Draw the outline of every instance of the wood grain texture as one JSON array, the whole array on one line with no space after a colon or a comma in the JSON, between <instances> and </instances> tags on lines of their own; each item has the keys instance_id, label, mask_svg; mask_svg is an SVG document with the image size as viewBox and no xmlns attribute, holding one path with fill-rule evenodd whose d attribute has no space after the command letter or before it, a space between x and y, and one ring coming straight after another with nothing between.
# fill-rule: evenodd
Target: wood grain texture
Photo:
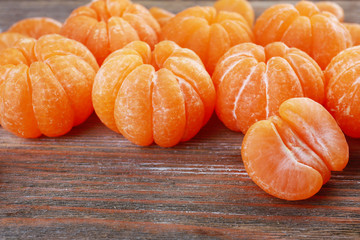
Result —
<instances>
[{"instance_id":1,"label":"wood grain texture","mask_svg":"<svg viewBox=\"0 0 360 240\"><path fill-rule=\"evenodd\" d=\"M331 179L316 196L304 201L288 202L271 197L255 185L247 175L241 160L240 152L243 135L227 130L214 115L211 120L193 140L171 148L161 148L157 146L137 147L102 125L96 116L92 115L83 125L75 128L67 135L57 138L21 139L0 128L0 239L112 239L116 238L131 239L233 239L237 238L254 239L316 239L321 238L360 239L360 140L348 139L350 146L350 162L343 172L334 173ZM5 29L15 21L25 17L38 16L48 16L63 21L73 8L83 4L88 1L57 0L53 1L38 0L20 1L0 1L0 28ZM193 5L210 5L211 1L152 1L135 1L148 6L160 6L176 12ZM360 1L340 1L347 15L347 21L359 22ZM275 1L252 1L257 15Z\"/></svg>"}]
</instances>

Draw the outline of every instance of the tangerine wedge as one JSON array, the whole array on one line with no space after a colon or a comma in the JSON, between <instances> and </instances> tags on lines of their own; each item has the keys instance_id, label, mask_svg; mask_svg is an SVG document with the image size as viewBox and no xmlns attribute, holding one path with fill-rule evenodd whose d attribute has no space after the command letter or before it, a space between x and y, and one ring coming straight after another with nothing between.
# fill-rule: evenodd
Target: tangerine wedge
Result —
<instances>
[{"instance_id":1,"label":"tangerine wedge","mask_svg":"<svg viewBox=\"0 0 360 240\"><path fill-rule=\"evenodd\" d=\"M328 110L334 117L346 135L357 138L360 138L360 100L359 96L360 84L360 46L356 46L345 50L333 58L333 59L325 71L326 87L325 89L326 93L326 98L325 105Z\"/></svg>"},{"instance_id":2,"label":"tangerine wedge","mask_svg":"<svg viewBox=\"0 0 360 240\"><path fill-rule=\"evenodd\" d=\"M149 145L153 142L164 147L171 147L182 141L186 141L192 138L207 123L213 112L215 101L215 92L213 84L199 57L192 50L181 48L172 41L163 41L156 45L153 52L147 43L139 41L134 41L123 48L112 53L104 62L97 74L94 83L92 96L95 112L103 123L112 130L120 133L135 144L143 146Z\"/></svg>"},{"instance_id":3,"label":"tangerine wedge","mask_svg":"<svg viewBox=\"0 0 360 240\"><path fill-rule=\"evenodd\" d=\"M11 32L23 34L23 35L37 39L44 35L49 34L58 34L62 25L63 24L54 19L50 18L43 17L41 18L27 18L20 21L12 25L8 30L8 32Z\"/></svg>"},{"instance_id":4,"label":"tangerine wedge","mask_svg":"<svg viewBox=\"0 0 360 240\"><path fill-rule=\"evenodd\" d=\"M345 137L336 122L323 106L308 98L293 98L282 103L279 109L279 116L274 116L266 120L259 121L250 127L243 140L241 153L243 162L247 172L253 181L267 193L278 198L289 200L300 200L309 198L318 192L321 188L330 178L330 171L340 171L344 169L347 164L349 156L349 150Z\"/></svg>"},{"instance_id":5,"label":"tangerine wedge","mask_svg":"<svg viewBox=\"0 0 360 240\"><path fill-rule=\"evenodd\" d=\"M43 134L50 137L60 136L68 132L71 128L84 122L93 111L91 96L92 85L98 66L94 57L86 47L80 43L56 34L42 36L37 40L31 38L19 40L13 48L8 48L0 52L0 122L4 128L18 136L26 138L36 138Z\"/></svg>"},{"instance_id":6,"label":"tangerine wedge","mask_svg":"<svg viewBox=\"0 0 360 240\"><path fill-rule=\"evenodd\" d=\"M235 12L222 11L218 11L213 7L200 7L199 6L189 8L177 14L176 16L169 20L162 30L162 39L167 40L171 40L177 43L180 47L189 48L199 55L210 74L212 73L219 58L231 47L240 43L253 41L253 33L248 23L243 16Z\"/></svg>"},{"instance_id":7,"label":"tangerine wedge","mask_svg":"<svg viewBox=\"0 0 360 240\"><path fill-rule=\"evenodd\" d=\"M308 53L319 65L324 70L331 59L344 49L352 46L352 40L349 32L344 25L337 20L335 16L330 13L325 12L321 13L317 6L313 3L306 1L300 1L294 6L290 4L281 4L275 5L266 10L257 20L254 27L255 42L264 46L272 42L281 41L290 47L296 47Z\"/></svg>"},{"instance_id":8,"label":"tangerine wedge","mask_svg":"<svg viewBox=\"0 0 360 240\"><path fill-rule=\"evenodd\" d=\"M135 40L141 40L147 42L152 48L158 41L158 36L160 32L160 26L147 9L141 5L135 4L128 0L96 0L85 6L82 6L74 10L65 22L61 30L61 34L69 38L74 39L86 45L96 58L100 66L104 59L112 52L123 47L127 44Z\"/></svg>"},{"instance_id":9,"label":"tangerine wedge","mask_svg":"<svg viewBox=\"0 0 360 240\"><path fill-rule=\"evenodd\" d=\"M266 119L272 115L276 115L279 107L282 102L290 98L297 97L308 97L320 103L324 102L324 79L323 72L314 60L304 52L295 48L289 48L282 42L270 43L265 47L251 43L245 43L235 46L228 51L224 55L219 61L212 77L217 93L216 112L220 120L231 130L245 133L251 125L260 120Z\"/></svg>"},{"instance_id":10,"label":"tangerine wedge","mask_svg":"<svg viewBox=\"0 0 360 240\"><path fill-rule=\"evenodd\" d=\"M171 18L175 16L176 15L164 9L156 7L153 7L149 9L149 10L152 15L158 22L161 27L163 27Z\"/></svg>"},{"instance_id":11,"label":"tangerine wedge","mask_svg":"<svg viewBox=\"0 0 360 240\"><path fill-rule=\"evenodd\" d=\"M250 3L246 0L219 0L214 3L214 5L215 9L219 12L220 11L226 11L235 12L243 16L248 23L248 25L252 27L253 25L254 20L255 16L254 11Z\"/></svg>"}]
</instances>

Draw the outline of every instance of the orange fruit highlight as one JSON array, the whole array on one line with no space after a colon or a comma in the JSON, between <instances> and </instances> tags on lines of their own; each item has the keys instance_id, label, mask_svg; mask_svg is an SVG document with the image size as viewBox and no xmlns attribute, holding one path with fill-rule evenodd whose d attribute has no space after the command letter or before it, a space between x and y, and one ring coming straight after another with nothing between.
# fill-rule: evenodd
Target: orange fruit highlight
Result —
<instances>
[{"instance_id":1,"label":"orange fruit highlight","mask_svg":"<svg viewBox=\"0 0 360 240\"><path fill-rule=\"evenodd\" d=\"M7 48L14 46L15 43L21 39L27 38L29 38L24 35L17 33L3 32L5 33L0 33L0 51L1 51Z\"/></svg>"},{"instance_id":2,"label":"orange fruit highlight","mask_svg":"<svg viewBox=\"0 0 360 240\"><path fill-rule=\"evenodd\" d=\"M295 48L288 48L284 43L278 42L269 44L265 47L251 43L245 43L235 46L228 51L224 55L219 61L212 77L217 92L216 111L219 118L229 129L245 133L251 125L260 120L266 119L272 115L276 115L279 107L282 102L290 98L297 97L308 97L320 103L324 102L324 79L323 72L314 60L304 52Z\"/></svg>"},{"instance_id":3,"label":"orange fruit highlight","mask_svg":"<svg viewBox=\"0 0 360 240\"><path fill-rule=\"evenodd\" d=\"M344 20L344 11L342 7L338 4L334 2L328 1L321 1L315 3L318 8L321 12L328 12L332 14L341 22L345 21Z\"/></svg>"},{"instance_id":4,"label":"orange fruit highlight","mask_svg":"<svg viewBox=\"0 0 360 240\"><path fill-rule=\"evenodd\" d=\"M354 47L355 46L360 45L360 24L352 23L344 23L344 26L347 28L351 35Z\"/></svg>"},{"instance_id":5,"label":"orange fruit highlight","mask_svg":"<svg viewBox=\"0 0 360 240\"><path fill-rule=\"evenodd\" d=\"M176 15L164 9L156 7L153 7L149 9L149 10L152 15L158 22L161 27L163 27L171 18L175 16Z\"/></svg>"},{"instance_id":6,"label":"orange fruit highlight","mask_svg":"<svg viewBox=\"0 0 360 240\"><path fill-rule=\"evenodd\" d=\"M220 11L226 11L235 12L243 16L248 23L248 25L252 27L253 25L255 16L254 11L250 3L246 0L219 0L214 3L214 5L215 9L219 12Z\"/></svg>"},{"instance_id":7,"label":"orange fruit highlight","mask_svg":"<svg viewBox=\"0 0 360 240\"><path fill-rule=\"evenodd\" d=\"M330 13L321 13L315 4L307 1L300 1L294 6L290 4L281 4L275 5L266 10L257 20L254 27L254 32L256 43L264 46L272 42L279 41L283 42L290 47L296 47L308 53L319 65L324 70L331 59L344 49L352 46L352 40L349 31Z\"/></svg>"},{"instance_id":8,"label":"orange fruit highlight","mask_svg":"<svg viewBox=\"0 0 360 240\"><path fill-rule=\"evenodd\" d=\"M327 112L323 106L308 98L293 98L282 103L279 109L279 116L274 116L266 120L259 121L250 127L243 140L241 154L246 171L254 182L267 193L278 198L289 200L300 200L309 198L318 192L321 188L330 178L330 171L340 171L344 169L347 164L349 156L349 150L345 137L333 117Z\"/></svg>"},{"instance_id":9,"label":"orange fruit highlight","mask_svg":"<svg viewBox=\"0 0 360 240\"><path fill-rule=\"evenodd\" d=\"M11 32L23 34L23 35L37 39L44 35L49 34L58 34L62 25L62 24L54 19L50 18L43 17L41 18L27 18L20 21L12 25L8 30L8 32Z\"/></svg>"},{"instance_id":10,"label":"orange fruit highlight","mask_svg":"<svg viewBox=\"0 0 360 240\"><path fill-rule=\"evenodd\" d=\"M210 74L212 73L219 58L230 48L235 45L240 43L253 41L253 35L252 31L244 17L237 13L225 11L218 11L213 7L200 7L199 6L189 8L181 12L171 19L169 21L162 29L162 39L172 40L182 47L191 49L192 50L199 55Z\"/></svg>"},{"instance_id":11,"label":"orange fruit highlight","mask_svg":"<svg viewBox=\"0 0 360 240\"><path fill-rule=\"evenodd\" d=\"M86 120L93 110L91 99L92 84L98 67L96 60L87 48L80 43L55 34L42 36L38 40L32 39L20 39L13 48L8 48L0 52L0 122L4 128L18 136L26 138L35 138L43 134L50 137L60 136L68 132L72 127L80 124Z\"/></svg>"},{"instance_id":12,"label":"orange fruit highlight","mask_svg":"<svg viewBox=\"0 0 360 240\"><path fill-rule=\"evenodd\" d=\"M134 41L123 48L112 53L104 62L97 74L94 83L92 96L95 112L103 123L112 130L120 133L135 144L143 146L150 145L153 141L163 147L171 147L182 141L188 141L206 124L213 112L215 101L215 92L213 84L199 57L192 50L181 48L172 41L164 41L157 44L152 53L149 45L140 41Z\"/></svg>"},{"instance_id":13,"label":"orange fruit highlight","mask_svg":"<svg viewBox=\"0 0 360 240\"><path fill-rule=\"evenodd\" d=\"M86 45L96 58L100 66L104 59L112 52L123 47L127 44L135 40L141 40L147 42L152 48L158 41L158 36L160 32L160 26L147 9L141 5L135 4L128 0L98 0L90 3L89 5L80 7L73 11L64 24L61 30L61 34L69 38L74 39Z\"/></svg>"},{"instance_id":14,"label":"orange fruit highlight","mask_svg":"<svg viewBox=\"0 0 360 240\"><path fill-rule=\"evenodd\" d=\"M360 138L360 102L359 93L360 81L359 83L360 75L360 46L356 46L345 50L333 58L333 59L325 71L326 87L325 89L326 93L326 97L325 106L336 120L346 135L357 138Z\"/></svg>"}]
</instances>

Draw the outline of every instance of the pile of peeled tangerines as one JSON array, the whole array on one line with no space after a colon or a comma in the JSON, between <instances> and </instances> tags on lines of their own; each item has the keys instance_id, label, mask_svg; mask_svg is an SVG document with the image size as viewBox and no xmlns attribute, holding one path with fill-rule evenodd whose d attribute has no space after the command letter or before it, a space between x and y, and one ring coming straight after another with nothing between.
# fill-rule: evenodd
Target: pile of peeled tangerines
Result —
<instances>
[{"instance_id":1,"label":"pile of peeled tangerines","mask_svg":"<svg viewBox=\"0 0 360 240\"><path fill-rule=\"evenodd\" d=\"M254 21L254 12L247 0L219 0L211 7L191 7L175 15L161 8L148 9L129 0L97 0L74 10L63 24L55 20L47 18L30 18L16 23L0 36L0 125L15 135L26 138L35 138L41 136L56 137L66 134L74 126L81 124L95 111L100 120L108 127L138 145L145 146L154 142L163 147L170 147L193 138L208 121L215 110L217 115L227 128L244 134L241 153L246 170L254 182L269 194L286 200L298 200L312 197L330 179L331 171L341 171L347 164L349 156L348 144L343 133L354 138L360 137L360 45L360 25L352 23L343 23L344 13L340 6L332 2L318 2L300 1L296 5L280 4L270 7Z\"/></svg>"}]
</instances>

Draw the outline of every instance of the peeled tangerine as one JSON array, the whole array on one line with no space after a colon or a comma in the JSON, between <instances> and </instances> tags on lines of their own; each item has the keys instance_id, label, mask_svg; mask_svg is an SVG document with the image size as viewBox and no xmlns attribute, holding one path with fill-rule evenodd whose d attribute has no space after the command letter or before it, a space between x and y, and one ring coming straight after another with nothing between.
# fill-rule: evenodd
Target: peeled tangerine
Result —
<instances>
[{"instance_id":1,"label":"peeled tangerine","mask_svg":"<svg viewBox=\"0 0 360 240\"><path fill-rule=\"evenodd\" d=\"M280 106L279 115L266 120L259 121L250 127L243 140L241 153L243 162L247 172L253 181L260 187L269 194L282 199L291 200L300 200L308 198L316 194L329 179L332 171L340 171L344 169L348 162L349 152L346 140L341 130L336 122L323 106L308 98L294 98L286 101Z\"/></svg>"},{"instance_id":2,"label":"peeled tangerine","mask_svg":"<svg viewBox=\"0 0 360 240\"><path fill-rule=\"evenodd\" d=\"M140 41L136 41L129 44L122 49L114 52L105 60L95 78L92 98L95 111L102 122L115 132L119 132L132 142L139 145L150 145L153 141L160 146L167 147L173 146L182 141L187 141L193 137L209 119L213 111L215 100L215 92L213 84L200 59L192 50L182 48L170 41L165 41L158 43L152 53L149 45Z\"/></svg>"},{"instance_id":3,"label":"peeled tangerine","mask_svg":"<svg viewBox=\"0 0 360 240\"><path fill-rule=\"evenodd\" d=\"M175 16L174 14L164 9L156 7L153 7L149 9L149 10L152 15L157 21L162 28L171 18Z\"/></svg>"},{"instance_id":4,"label":"peeled tangerine","mask_svg":"<svg viewBox=\"0 0 360 240\"><path fill-rule=\"evenodd\" d=\"M344 49L352 46L352 41L350 33L343 24L339 22L337 18L332 14L328 12L320 12L319 8L313 3L306 1L300 1L294 6L290 4L279 4L271 7L264 12L257 20L254 27L255 42L264 46L272 42L279 41L283 42L290 47L296 47L308 53L319 65L324 70L331 59Z\"/></svg>"},{"instance_id":5,"label":"peeled tangerine","mask_svg":"<svg viewBox=\"0 0 360 240\"><path fill-rule=\"evenodd\" d=\"M360 46L356 46L345 50L336 56L325 70L326 88L326 99L325 106L334 117L345 134L349 136L359 138L360 136L360 58Z\"/></svg>"},{"instance_id":6,"label":"peeled tangerine","mask_svg":"<svg viewBox=\"0 0 360 240\"><path fill-rule=\"evenodd\" d=\"M80 124L86 120L93 110L91 99L91 91L94 77L98 68L97 62L89 50L80 43L55 34L43 36L37 40L28 38L19 40L13 48L8 48L0 52L0 122L4 128L18 136L26 138L35 138L43 134L50 137L60 136L68 132L72 127Z\"/></svg>"},{"instance_id":7,"label":"peeled tangerine","mask_svg":"<svg viewBox=\"0 0 360 240\"><path fill-rule=\"evenodd\" d=\"M215 3L214 7L202 7L198 6L189 8L181 12L167 22L168 23L163 27L161 37L165 40L172 40L182 47L191 49L192 50L199 55L209 73L212 74L216 64L219 59L228 49L237 44L245 42L253 42L253 34L248 21L243 16L236 12L225 11L221 10L227 5ZM251 12L253 11L250 5L243 5L247 7L245 11ZM222 2L232 2L230 1L219 1Z\"/></svg>"},{"instance_id":8,"label":"peeled tangerine","mask_svg":"<svg viewBox=\"0 0 360 240\"><path fill-rule=\"evenodd\" d=\"M77 8L73 11L64 24L61 30L61 34L72 39L74 39L86 45L96 58L99 64L112 52L123 47L130 42L137 40L146 41L152 48L158 41L158 36L160 32L160 26L147 9L141 5L135 4L128 0L95 0L88 5Z\"/></svg>"},{"instance_id":9,"label":"peeled tangerine","mask_svg":"<svg viewBox=\"0 0 360 240\"><path fill-rule=\"evenodd\" d=\"M58 34L62 25L62 24L54 19L50 18L42 17L43 18L37 17L39 18L27 18L13 24L7 31L10 32L15 33L19 33L23 35L37 39L44 35L49 34Z\"/></svg>"},{"instance_id":10,"label":"peeled tangerine","mask_svg":"<svg viewBox=\"0 0 360 240\"><path fill-rule=\"evenodd\" d=\"M234 131L246 132L250 126L256 122L277 114L280 104L287 99L295 97L308 97L320 103L324 102L324 78L323 73L320 68L314 60L304 52L295 48L288 48L284 43L276 42L263 47L252 43L246 43L240 44L230 49L219 61L212 77L217 93L216 111L219 118L227 127Z\"/></svg>"}]
</instances>

